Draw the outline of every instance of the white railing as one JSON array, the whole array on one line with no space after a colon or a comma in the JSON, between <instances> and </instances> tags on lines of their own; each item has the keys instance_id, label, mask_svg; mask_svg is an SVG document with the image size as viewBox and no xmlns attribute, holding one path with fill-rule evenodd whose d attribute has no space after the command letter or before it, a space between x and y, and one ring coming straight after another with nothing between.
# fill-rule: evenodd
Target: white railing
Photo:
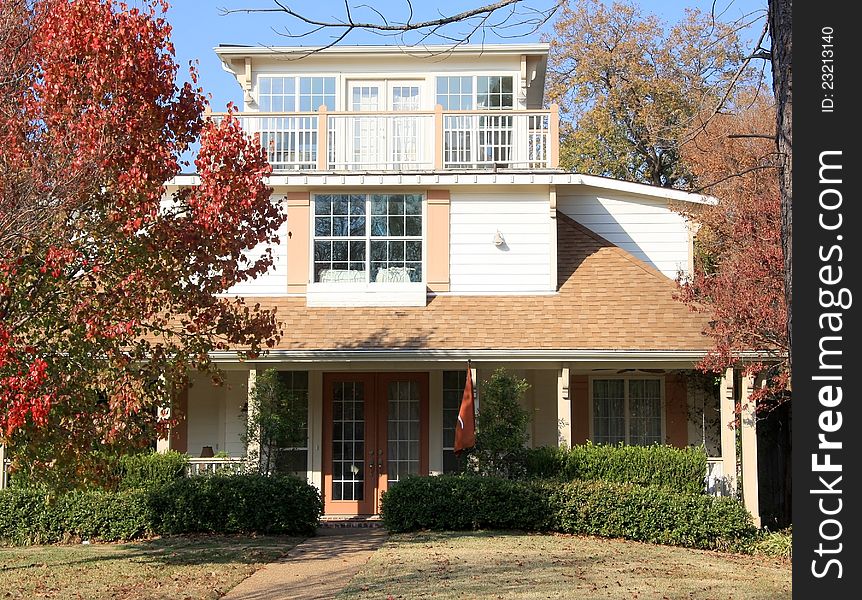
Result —
<instances>
[{"instance_id":1,"label":"white railing","mask_svg":"<svg viewBox=\"0 0 862 600\"><path fill-rule=\"evenodd\" d=\"M247 460L243 457L231 458L190 458L185 472L189 476L204 475L218 473L238 473L246 470Z\"/></svg>"},{"instance_id":2,"label":"white railing","mask_svg":"<svg viewBox=\"0 0 862 600\"><path fill-rule=\"evenodd\" d=\"M439 105L432 111L356 112L329 112L323 107L316 113L242 113L237 115L244 130L260 139L275 173L302 170L341 171L408 171L458 169L537 168L556 168L559 163L558 109L555 105L549 110L535 111L507 110L443 111ZM224 118L224 113L212 114L215 120Z\"/></svg>"},{"instance_id":3,"label":"white railing","mask_svg":"<svg viewBox=\"0 0 862 600\"><path fill-rule=\"evenodd\" d=\"M732 483L724 476L723 467L723 462L721 458L707 458L707 474L705 480L705 490L708 495L717 496L731 496L733 492Z\"/></svg>"}]
</instances>

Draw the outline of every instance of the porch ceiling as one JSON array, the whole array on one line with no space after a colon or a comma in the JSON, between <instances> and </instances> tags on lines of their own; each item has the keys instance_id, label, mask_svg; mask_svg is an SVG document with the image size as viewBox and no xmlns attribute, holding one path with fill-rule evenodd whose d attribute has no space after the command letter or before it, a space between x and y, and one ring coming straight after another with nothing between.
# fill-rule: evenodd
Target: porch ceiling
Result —
<instances>
[{"instance_id":1,"label":"porch ceiling","mask_svg":"<svg viewBox=\"0 0 862 600\"><path fill-rule=\"evenodd\" d=\"M303 298L247 298L248 302L276 309L285 331L276 351L425 350L435 351L460 350L504 351L509 350L618 352L622 354L636 352L678 352L692 357L702 353L710 346L710 340L702 334L708 315L690 312L686 306L673 299L675 284L655 269L564 215L557 212L559 293L545 296L432 296L425 307L310 308Z\"/></svg>"}]
</instances>

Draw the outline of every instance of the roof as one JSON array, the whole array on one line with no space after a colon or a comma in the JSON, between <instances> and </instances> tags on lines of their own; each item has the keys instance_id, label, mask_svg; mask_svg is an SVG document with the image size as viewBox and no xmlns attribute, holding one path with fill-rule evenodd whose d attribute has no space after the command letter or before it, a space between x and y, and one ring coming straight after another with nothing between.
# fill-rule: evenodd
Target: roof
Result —
<instances>
[{"instance_id":1,"label":"roof","mask_svg":"<svg viewBox=\"0 0 862 600\"><path fill-rule=\"evenodd\" d=\"M558 294L542 296L474 296L440 295L430 298L426 307L310 308L303 298L246 298L250 303L258 302L264 307L275 308L284 326L284 336L275 349L283 351L384 350L564 350L659 351L687 351L694 354L701 353L710 347L710 341L702 332L709 317L692 311L672 298L676 285L661 273L558 211Z\"/></svg>"},{"instance_id":2,"label":"roof","mask_svg":"<svg viewBox=\"0 0 862 600\"><path fill-rule=\"evenodd\" d=\"M280 54L311 55L348 55L353 54L376 55L400 55L416 57L448 55L491 55L495 54L514 55L528 54L533 55L548 55L549 43L521 43L519 44L469 44L455 45L451 44L431 45L337 45L328 47L312 46L255 46L220 44L213 49L220 58L235 57L270 56Z\"/></svg>"}]
</instances>

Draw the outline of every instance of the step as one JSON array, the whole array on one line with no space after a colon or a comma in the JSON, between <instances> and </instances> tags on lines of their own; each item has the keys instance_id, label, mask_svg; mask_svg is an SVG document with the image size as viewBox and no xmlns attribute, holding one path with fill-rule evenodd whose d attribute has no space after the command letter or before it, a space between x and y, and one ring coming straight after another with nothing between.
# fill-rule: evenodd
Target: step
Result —
<instances>
[{"instance_id":1,"label":"step","mask_svg":"<svg viewBox=\"0 0 862 600\"><path fill-rule=\"evenodd\" d=\"M368 516L330 516L322 516L319 527L324 528L382 528L383 524L381 519L378 515Z\"/></svg>"}]
</instances>

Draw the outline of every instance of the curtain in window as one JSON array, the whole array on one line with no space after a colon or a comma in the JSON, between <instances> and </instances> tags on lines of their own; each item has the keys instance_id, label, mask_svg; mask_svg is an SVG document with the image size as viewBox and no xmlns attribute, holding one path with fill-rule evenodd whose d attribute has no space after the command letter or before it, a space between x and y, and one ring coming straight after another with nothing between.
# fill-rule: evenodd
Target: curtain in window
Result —
<instances>
[{"instance_id":1,"label":"curtain in window","mask_svg":"<svg viewBox=\"0 0 862 600\"><path fill-rule=\"evenodd\" d=\"M629 443L635 445L648 445L656 443L662 443L661 434L661 408L660 381L653 379L648 380L629 380L629 396L630 428Z\"/></svg>"},{"instance_id":2,"label":"curtain in window","mask_svg":"<svg viewBox=\"0 0 862 600\"><path fill-rule=\"evenodd\" d=\"M593 442L598 443L614 444L625 441L625 381L620 379L611 380L593 380L593 417L594 429Z\"/></svg>"}]
</instances>

